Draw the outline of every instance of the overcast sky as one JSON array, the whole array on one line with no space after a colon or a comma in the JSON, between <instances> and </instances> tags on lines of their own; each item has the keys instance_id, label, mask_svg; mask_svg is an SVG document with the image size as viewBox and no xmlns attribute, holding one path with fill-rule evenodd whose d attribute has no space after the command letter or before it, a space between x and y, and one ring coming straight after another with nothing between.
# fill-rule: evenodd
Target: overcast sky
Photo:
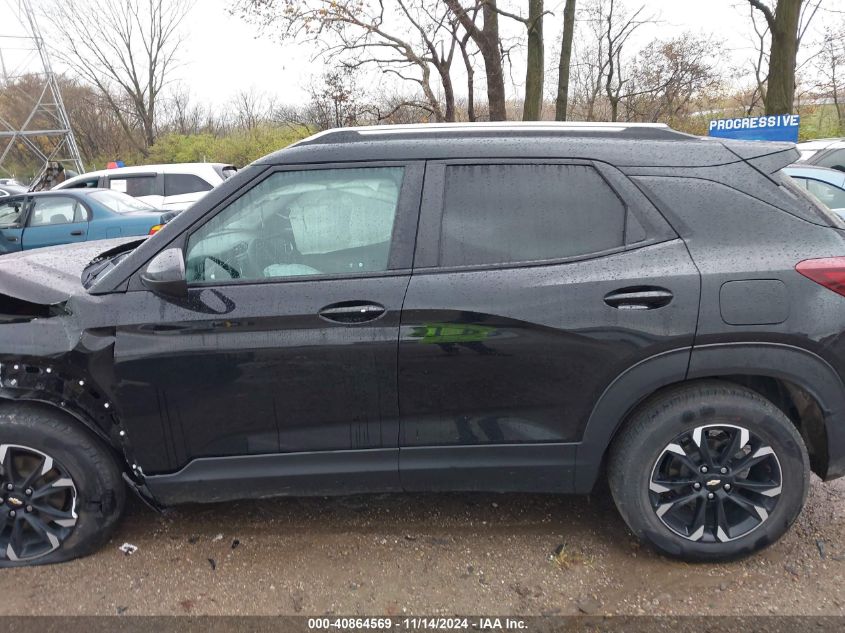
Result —
<instances>
[{"instance_id":1,"label":"overcast sky","mask_svg":"<svg viewBox=\"0 0 845 633\"><path fill-rule=\"evenodd\" d=\"M172 78L188 87L197 101L221 107L238 92L254 90L271 96L283 103L300 103L305 100L307 87L312 78L319 78L325 68L322 61L311 62L311 49L305 44L280 43L269 34L259 35L255 27L226 11L232 0L197 0L184 25L184 41L179 53L180 64ZM717 36L725 41L730 57L725 63L738 65L753 55L749 14L746 0L644 0L647 14L659 17L659 23L641 28L631 43L631 50L639 49L654 38L672 37L688 31ZM546 18L547 66L551 67L556 56L562 21L563 0L547 0L546 7L555 14ZM10 31L8 3L15 0L0 0L0 36ZM500 0L500 5L518 13L526 0ZM824 6L845 10L845 0L824 0ZM813 32L817 32L832 15L816 16ZM518 28L512 20L501 19L502 28ZM627 0L626 5L630 8L641 6L636 0ZM516 80L520 81L521 68L516 70Z\"/></svg>"},{"instance_id":2,"label":"overcast sky","mask_svg":"<svg viewBox=\"0 0 845 633\"><path fill-rule=\"evenodd\" d=\"M303 44L279 44L270 34L257 37L255 28L239 18L230 16L226 9L231 3L224 0L200 0L194 8L187 22L181 74L201 101L221 104L237 91L253 89L273 95L283 102L295 102L305 99L305 88L312 76L319 76L324 68L323 62L310 62L310 50ZM733 61L738 64L753 55L749 14L746 0L645 0L647 14L659 16L660 22L642 28L632 43L632 49L639 48L655 37L666 38L688 31L719 36L725 41ZM562 24L563 0L547 0L546 5L555 15L546 17L547 67L552 64ZM524 0L500 0L500 6L518 11ZM838 5L845 10L845 0L824 0L830 6ZM634 0L627 0L627 6L633 8L641 5ZM513 21L502 19L502 27ZM822 20L816 19L815 27L821 26Z\"/></svg>"}]
</instances>

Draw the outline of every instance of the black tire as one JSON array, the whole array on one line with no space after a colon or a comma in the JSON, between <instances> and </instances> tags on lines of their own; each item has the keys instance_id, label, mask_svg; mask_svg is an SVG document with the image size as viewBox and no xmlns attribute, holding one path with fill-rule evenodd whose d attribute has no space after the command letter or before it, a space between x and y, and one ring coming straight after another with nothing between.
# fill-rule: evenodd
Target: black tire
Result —
<instances>
[{"instance_id":1,"label":"black tire","mask_svg":"<svg viewBox=\"0 0 845 633\"><path fill-rule=\"evenodd\" d=\"M59 563L90 554L107 541L117 525L125 503L125 486L114 455L99 438L75 420L53 407L37 403L7 403L0 406L0 457L7 461L0 461L0 514L0 567L10 567ZM34 483L25 488L31 491L27 497L22 484L10 492L7 488L13 479L10 471L15 469L15 482L25 480L27 472L33 473ZM60 518L65 526L59 526L54 516L38 511L49 504L65 514L75 514L75 519ZM14 521L26 520L15 540L24 554L7 550L13 541ZM49 529L41 533L46 542L38 543L36 537L39 533L29 521L40 520ZM52 469L42 475L43 466L27 469L28 464L46 464L45 456L50 457ZM36 499L39 490L48 490L48 494ZM8 517L15 508L15 518ZM19 545L28 538L26 547Z\"/></svg>"},{"instance_id":2,"label":"black tire","mask_svg":"<svg viewBox=\"0 0 845 633\"><path fill-rule=\"evenodd\" d=\"M608 482L618 510L633 533L666 555L693 561L727 560L743 557L769 545L782 536L799 515L805 503L810 479L809 456L801 437L787 416L768 400L752 390L728 382L708 381L672 388L645 401L632 415L614 439L609 452ZM742 450L731 453L733 436L738 443L750 437ZM701 472L706 455L713 458L710 475ZM749 463L757 464L746 472L739 469ZM773 485L780 473L780 487ZM761 485L754 478L766 479ZM728 529L720 531L721 525L728 525ZM723 467L730 474L721 475ZM727 516L738 525L732 526Z\"/></svg>"}]
</instances>

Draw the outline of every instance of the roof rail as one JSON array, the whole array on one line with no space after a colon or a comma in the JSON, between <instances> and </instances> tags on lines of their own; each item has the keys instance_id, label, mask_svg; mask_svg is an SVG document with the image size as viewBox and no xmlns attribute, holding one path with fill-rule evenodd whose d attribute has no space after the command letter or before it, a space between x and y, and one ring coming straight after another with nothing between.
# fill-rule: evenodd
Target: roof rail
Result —
<instances>
[{"instance_id":1,"label":"roof rail","mask_svg":"<svg viewBox=\"0 0 845 633\"><path fill-rule=\"evenodd\" d=\"M664 138L667 133L681 137L689 136L670 128L666 124L660 123L592 122L564 122L552 121L518 122L500 121L502 122L448 123L433 123L347 127L324 130L295 143L291 147L307 144L331 142L331 137L336 136L339 142L352 140L356 137L399 135L420 135L431 133L453 132L458 133L509 132L590 133L619 133L628 130L650 130L659 131Z\"/></svg>"}]
</instances>

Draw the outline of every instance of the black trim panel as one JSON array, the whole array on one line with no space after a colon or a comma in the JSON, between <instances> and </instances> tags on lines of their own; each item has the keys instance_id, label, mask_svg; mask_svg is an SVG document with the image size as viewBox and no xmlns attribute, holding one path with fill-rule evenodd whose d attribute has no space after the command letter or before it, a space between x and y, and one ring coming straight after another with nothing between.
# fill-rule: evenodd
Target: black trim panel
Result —
<instances>
[{"instance_id":1,"label":"black trim panel","mask_svg":"<svg viewBox=\"0 0 845 633\"><path fill-rule=\"evenodd\" d=\"M197 502L203 503L278 496L313 496L410 491L471 491L572 493L576 448L576 444L513 444L509 445L426 447L272 454L196 459L176 473L145 477L144 483L157 502L163 506ZM403 472L400 486L399 470L400 450Z\"/></svg>"},{"instance_id":2,"label":"black trim panel","mask_svg":"<svg viewBox=\"0 0 845 633\"><path fill-rule=\"evenodd\" d=\"M398 472L398 448L289 453L195 459L174 474L145 476L145 485L161 505L198 502L202 503L277 496L312 496L391 492L400 492Z\"/></svg>"},{"instance_id":3,"label":"black trim panel","mask_svg":"<svg viewBox=\"0 0 845 633\"><path fill-rule=\"evenodd\" d=\"M509 444L429 447L404 447L400 449L400 474L403 491L459 491L572 493L576 451L576 444L548 443L544 444Z\"/></svg>"}]
</instances>

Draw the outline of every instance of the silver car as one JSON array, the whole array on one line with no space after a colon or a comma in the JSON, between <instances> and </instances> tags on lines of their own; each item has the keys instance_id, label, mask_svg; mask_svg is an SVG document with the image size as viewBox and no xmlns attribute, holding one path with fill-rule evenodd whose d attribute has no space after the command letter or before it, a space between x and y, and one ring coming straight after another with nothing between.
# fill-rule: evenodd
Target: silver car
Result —
<instances>
[{"instance_id":1,"label":"silver car","mask_svg":"<svg viewBox=\"0 0 845 633\"><path fill-rule=\"evenodd\" d=\"M845 138L829 138L802 142L797 145L797 149L802 153L798 163L829 168L845 171Z\"/></svg>"},{"instance_id":2,"label":"silver car","mask_svg":"<svg viewBox=\"0 0 845 633\"><path fill-rule=\"evenodd\" d=\"M782 170L793 179L797 184L811 193L828 207L845 219L845 172L834 169L803 164L799 163L787 167Z\"/></svg>"}]
</instances>

